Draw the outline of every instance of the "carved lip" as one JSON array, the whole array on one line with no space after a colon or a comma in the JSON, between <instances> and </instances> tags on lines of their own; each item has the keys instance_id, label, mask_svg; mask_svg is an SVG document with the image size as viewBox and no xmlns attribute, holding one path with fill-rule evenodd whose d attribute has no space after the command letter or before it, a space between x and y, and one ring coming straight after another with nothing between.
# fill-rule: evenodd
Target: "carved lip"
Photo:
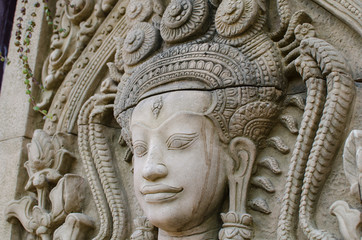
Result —
<instances>
[{"instance_id":1,"label":"carved lip","mask_svg":"<svg viewBox=\"0 0 362 240\"><path fill-rule=\"evenodd\" d=\"M168 185L162 184L158 184L154 185L146 185L141 188L140 192L145 196L145 200L148 202L161 202L169 200L176 196L179 193L183 191L183 187L173 187Z\"/></svg>"}]
</instances>

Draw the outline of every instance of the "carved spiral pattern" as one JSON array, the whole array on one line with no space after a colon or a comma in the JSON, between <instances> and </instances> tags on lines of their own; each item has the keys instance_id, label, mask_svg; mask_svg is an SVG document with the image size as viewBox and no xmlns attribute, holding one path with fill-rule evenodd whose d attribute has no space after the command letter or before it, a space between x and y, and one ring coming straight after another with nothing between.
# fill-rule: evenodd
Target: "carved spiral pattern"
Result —
<instances>
[{"instance_id":1,"label":"carved spiral pattern","mask_svg":"<svg viewBox=\"0 0 362 240\"><path fill-rule=\"evenodd\" d=\"M88 18L93 11L94 9L94 0L86 1L87 0L82 0L74 1L74 0L69 3L73 5L73 7L68 7L68 5L66 5L65 11L68 19L74 23L74 24L78 24Z\"/></svg>"},{"instance_id":2,"label":"carved spiral pattern","mask_svg":"<svg viewBox=\"0 0 362 240\"><path fill-rule=\"evenodd\" d=\"M172 43L182 41L188 38L200 33L200 30L204 31L208 25L207 21L209 14L208 0L197 0L193 1L189 0L173 0L166 9L161 21L160 29L162 38L167 42Z\"/></svg>"},{"instance_id":3,"label":"carved spiral pattern","mask_svg":"<svg viewBox=\"0 0 362 240\"><path fill-rule=\"evenodd\" d=\"M123 47L123 59L126 65L133 65L137 63L147 57L158 45L159 33L151 24L147 23L138 23L130 30L124 42Z\"/></svg>"},{"instance_id":4,"label":"carved spiral pattern","mask_svg":"<svg viewBox=\"0 0 362 240\"><path fill-rule=\"evenodd\" d=\"M153 12L153 5L152 0L133 0L135 1L131 1L127 8L126 12L127 18L131 21L136 21L140 22L148 20L152 14Z\"/></svg>"},{"instance_id":5,"label":"carved spiral pattern","mask_svg":"<svg viewBox=\"0 0 362 240\"><path fill-rule=\"evenodd\" d=\"M216 29L218 33L222 36L227 37L233 37L243 33L246 30L254 24L257 19L259 11L259 6L256 0L224 0L220 5L216 13L215 19Z\"/></svg>"}]
</instances>

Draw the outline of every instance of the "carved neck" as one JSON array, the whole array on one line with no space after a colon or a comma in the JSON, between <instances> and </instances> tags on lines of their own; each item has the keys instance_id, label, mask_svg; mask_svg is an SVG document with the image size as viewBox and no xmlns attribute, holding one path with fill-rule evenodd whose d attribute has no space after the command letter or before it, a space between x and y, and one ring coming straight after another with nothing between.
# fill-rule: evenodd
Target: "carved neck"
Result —
<instances>
[{"instance_id":1,"label":"carved neck","mask_svg":"<svg viewBox=\"0 0 362 240\"><path fill-rule=\"evenodd\" d=\"M158 240L217 240L218 238L219 227L215 229L213 229L206 232L198 233L191 233L191 235L178 235L178 234L174 236L170 235L164 231L160 229L159 230Z\"/></svg>"},{"instance_id":2,"label":"carved neck","mask_svg":"<svg viewBox=\"0 0 362 240\"><path fill-rule=\"evenodd\" d=\"M158 240L217 240L218 238L218 233L221 227L221 224L219 218L217 214L215 214L205 221L200 225L193 228L185 231L175 232L167 232L161 229L159 229Z\"/></svg>"}]
</instances>

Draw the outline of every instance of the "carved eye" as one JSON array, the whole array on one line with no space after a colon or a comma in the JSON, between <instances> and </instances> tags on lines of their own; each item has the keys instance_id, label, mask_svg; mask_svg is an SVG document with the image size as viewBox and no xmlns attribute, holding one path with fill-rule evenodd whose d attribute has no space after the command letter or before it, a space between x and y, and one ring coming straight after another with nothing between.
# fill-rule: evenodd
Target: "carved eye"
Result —
<instances>
[{"instance_id":1,"label":"carved eye","mask_svg":"<svg viewBox=\"0 0 362 240\"><path fill-rule=\"evenodd\" d=\"M192 145L195 140L197 139L198 135L197 133L193 133L191 134L175 134L169 137L166 142L167 146L169 150L178 150L185 149Z\"/></svg>"},{"instance_id":2,"label":"carved eye","mask_svg":"<svg viewBox=\"0 0 362 240\"><path fill-rule=\"evenodd\" d=\"M134 144L134 154L138 157L143 157L147 152L147 146L144 142L138 141L137 140Z\"/></svg>"}]
</instances>

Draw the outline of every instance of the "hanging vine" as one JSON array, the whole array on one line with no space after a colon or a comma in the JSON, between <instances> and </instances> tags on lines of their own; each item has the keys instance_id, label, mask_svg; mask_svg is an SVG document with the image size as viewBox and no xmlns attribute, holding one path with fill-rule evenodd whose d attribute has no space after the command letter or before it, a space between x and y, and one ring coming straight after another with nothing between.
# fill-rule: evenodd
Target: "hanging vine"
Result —
<instances>
[{"instance_id":1,"label":"hanging vine","mask_svg":"<svg viewBox=\"0 0 362 240\"><path fill-rule=\"evenodd\" d=\"M48 114L47 110L41 109L37 105L33 87L38 86L41 91L46 91L42 83L35 78L33 71L29 64L29 60L30 46L33 33L36 26L35 19L37 15L35 11L31 12L30 19L26 24L25 19L27 15L27 10L30 9L28 0L21 0L22 6L20 9L21 16L19 16L16 20L15 42L14 43L17 49L22 66L22 74L23 74L26 93L29 97L29 101L33 107L33 110L38 112L45 116L43 117L52 119L52 115ZM59 32L64 32L64 29L57 29L57 26L53 24L52 14L49 8L48 4L48 0L42 0L42 2L35 2L33 7L38 8L43 7L47 23ZM10 64L10 60L0 52L0 61L5 62L7 65ZM68 2L66 3L71 7L74 7Z\"/></svg>"}]
</instances>

